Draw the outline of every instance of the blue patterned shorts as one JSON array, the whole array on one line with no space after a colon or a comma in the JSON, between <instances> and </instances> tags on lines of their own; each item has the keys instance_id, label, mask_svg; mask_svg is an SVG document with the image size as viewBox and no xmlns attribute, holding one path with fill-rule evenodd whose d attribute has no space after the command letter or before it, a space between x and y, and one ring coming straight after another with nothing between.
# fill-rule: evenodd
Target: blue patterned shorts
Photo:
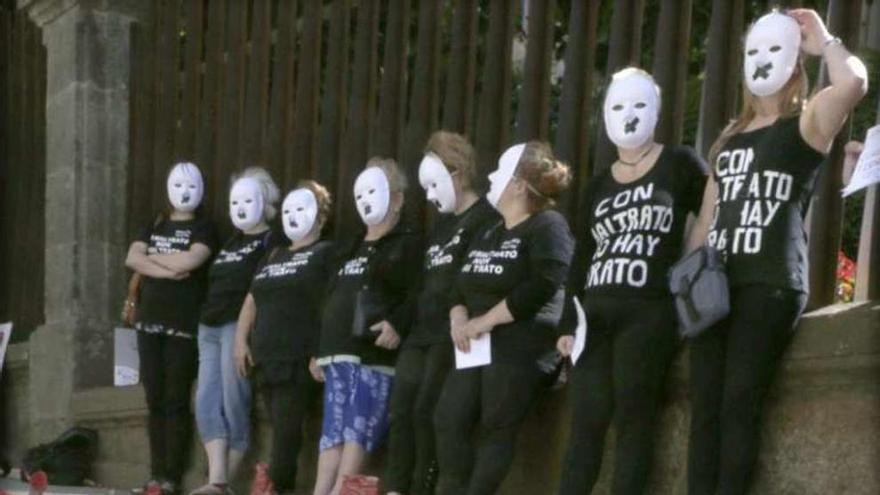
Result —
<instances>
[{"instance_id":1,"label":"blue patterned shorts","mask_svg":"<svg viewBox=\"0 0 880 495\"><path fill-rule=\"evenodd\" d=\"M387 433L390 425L389 412L390 393L393 380L393 376L359 364L350 362L336 362L322 366L325 377L322 432L319 447L321 451L346 443L354 442L364 447L367 452L372 452L379 446Z\"/></svg>"}]
</instances>

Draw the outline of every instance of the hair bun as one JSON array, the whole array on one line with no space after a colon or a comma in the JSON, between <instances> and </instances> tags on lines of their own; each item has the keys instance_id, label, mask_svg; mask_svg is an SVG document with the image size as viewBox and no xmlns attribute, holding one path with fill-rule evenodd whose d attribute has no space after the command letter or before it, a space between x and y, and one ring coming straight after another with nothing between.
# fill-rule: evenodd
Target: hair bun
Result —
<instances>
[{"instance_id":1,"label":"hair bun","mask_svg":"<svg viewBox=\"0 0 880 495\"><path fill-rule=\"evenodd\" d=\"M544 162L548 165L541 175L536 188L540 194L548 198L557 199L569 186L572 180L572 176L570 167L562 161L550 158L546 158Z\"/></svg>"}]
</instances>

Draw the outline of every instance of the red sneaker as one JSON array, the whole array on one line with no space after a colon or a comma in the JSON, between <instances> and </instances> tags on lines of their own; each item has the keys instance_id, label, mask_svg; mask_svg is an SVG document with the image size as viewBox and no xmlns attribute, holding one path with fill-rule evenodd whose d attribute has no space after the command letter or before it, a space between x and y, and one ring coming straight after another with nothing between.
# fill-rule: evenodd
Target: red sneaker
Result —
<instances>
[{"instance_id":1,"label":"red sneaker","mask_svg":"<svg viewBox=\"0 0 880 495\"><path fill-rule=\"evenodd\" d=\"M250 491L250 495L270 495L275 494L274 485L268 474L268 464L260 462L255 465L255 474Z\"/></svg>"},{"instance_id":2,"label":"red sneaker","mask_svg":"<svg viewBox=\"0 0 880 495\"><path fill-rule=\"evenodd\" d=\"M48 479L46 473L43 471L36 471L29 474L29 495L42 495L48 487Z\"/></svg>"},{"instance_id":3,"label":"red sneaker","mask_svg":"<svg viewBox=\"0 0 880 495\"><path fill-rule=\"evenodd\" d=\"M340 495L380 495L380 481L378 477L361 475L348 475L343 478L343 483L341 487Z\"/></svg>"}]
</instances>

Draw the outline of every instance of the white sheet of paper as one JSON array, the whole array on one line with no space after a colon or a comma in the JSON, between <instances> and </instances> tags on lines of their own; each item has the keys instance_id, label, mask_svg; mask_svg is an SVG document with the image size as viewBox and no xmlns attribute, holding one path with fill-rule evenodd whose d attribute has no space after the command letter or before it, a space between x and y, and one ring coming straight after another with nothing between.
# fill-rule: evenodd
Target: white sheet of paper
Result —
<instances>
[{"instance_id":1,"label":"white sheet of paper","mask_svg":"<svg viewBox=\"0 0 880 495\"><path fill-rule=\"evenodd\" d=\"M867 131L863 150L857 162L851 179L848 185L843 189L842 194L845 197L859 190L880 182L880 124L871 128Z\"/></svg>"},{"instance_id":2,"label":"white sheet of paper","mask_svg":"<svg viewBox=\"0 0 880 495\"><path fill-rule=\"evenodd\" d=\"M11 322L0 324L0 374L2 374L3 367L5 359L5 355L11 336L13 325Z\"/></svg>"},{"instance_id":3,"label":"white sheet of paper","mask_svg":"<svg viewBox=\"0 0 880 495\"><path fill-rule=\"evenodd\" d=\"M491 333L488 332L481 335L479 338L470 340L470 350L467 354L455 348L456 369L465 369L483 366L491 364Z\"/></svg>"},{"instance_id":4,"label":"white sheet of paper","mask_svg":"<svg viewBox=\"0 0 880 495\"><path fill-rule=\"evenodd\" d=\"M114 329L114 386L120 387L125 386L135 385L139 383L139 358L137 342L137 334L135 330L128 328L119 327Z\"/></svg>"},{"instance_id":5,"label":"white sheet of paper","mask_svg":"<svg viewBox=\"0 0 880 495\"><path fill-rule=\"evenodd\" d=\"M576 297L573 297L578 322L575 332L575 338L571 356L572 364L576 365L578 360L586 348L588 327L585 313L580 303Z\"/></svg>"}]
</instances>

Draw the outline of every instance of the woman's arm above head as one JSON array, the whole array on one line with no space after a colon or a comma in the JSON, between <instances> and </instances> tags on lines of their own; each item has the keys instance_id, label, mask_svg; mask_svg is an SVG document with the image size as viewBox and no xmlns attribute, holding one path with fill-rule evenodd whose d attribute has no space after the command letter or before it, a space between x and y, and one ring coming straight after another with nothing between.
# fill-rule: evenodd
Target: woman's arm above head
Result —
<instances>
[{"instance_id":1,"label":"woman's arm above head","mask_svg":"<svg viewBox=\"0 0 880 495\"><path fill-rule=\"evenodd\" d=\"M800 132L806 142L819 152L826 153L830 150L831 144L852 110L867 92L868 82L867 69L860 59L848 51L846 47L828 31L821 18L813 9L796 9L789 12L801 25L803 35L802 50L810 55L823 55L830 84L809 99L800 118Z\"/></svg>"},{"instance_id":2,"label":"woman's arm above head","mask_svg":"<svg viewBox=\"0 0 880 495\"><path fill-rule=\"evenodd\" d=\"M200 243L195 243L190 246L189 250L174 253L158 254L149 255L149 258L158 264L172 271L189 272L195 270L205 263L211 257L211 250L207 245Z\"/></svg>"}]
</instances>

